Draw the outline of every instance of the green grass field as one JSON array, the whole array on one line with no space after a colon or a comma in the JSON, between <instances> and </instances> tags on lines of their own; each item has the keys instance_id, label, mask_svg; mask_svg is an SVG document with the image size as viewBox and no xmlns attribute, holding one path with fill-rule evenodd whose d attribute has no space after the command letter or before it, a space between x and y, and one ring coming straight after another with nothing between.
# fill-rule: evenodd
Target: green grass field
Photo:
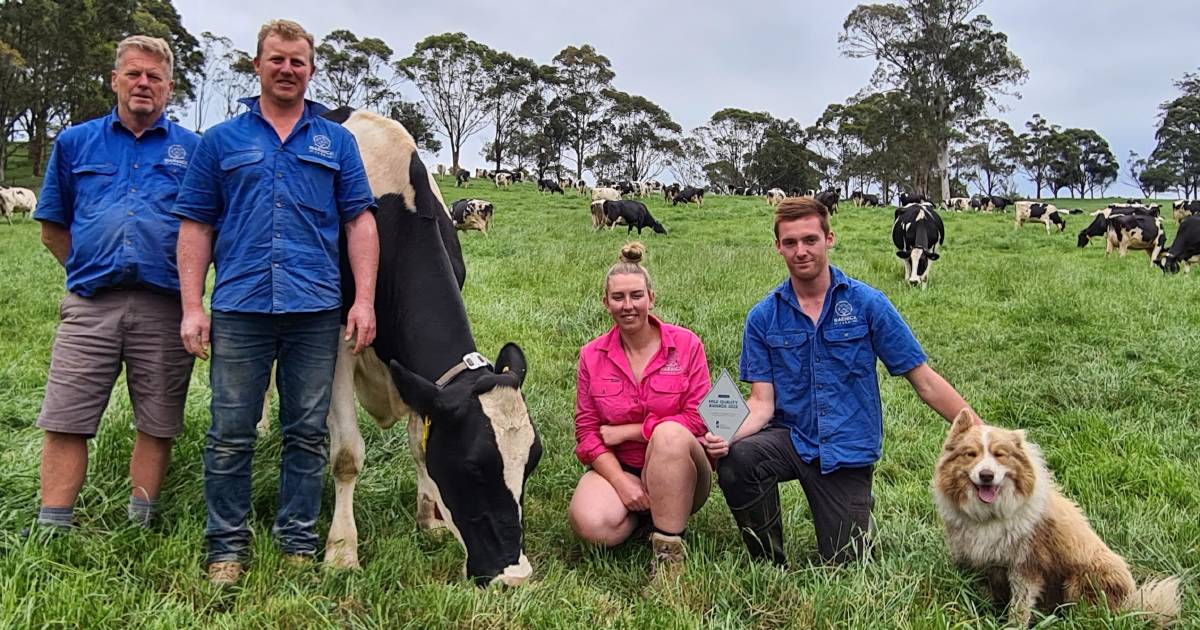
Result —
<instances>
[{"instance_id":1,"label":"green grass field","mask_svg":"<svg viewBox=\"0 0 1200 630\"><path fill-rule=\"evenodd\" d=\"M78 532L45 542L17 536L36 514L40 433L33 425L40 405L64 274L39 242L37 224L26 218L0 229L5 270L0 279L0 627L267 627L458 628L716 627L991 628L1004 619L974 578L951 565L928 486L946 426L899 377L881 380L887 438L875 479L880 552L872 563L839 569L818 565L808 507L796 483L783 486L789 573L749 562L718 489L688 527L690 558L680 588L655 599L642 598L651 553L641 540L610 551L590 548L573 538L564 516L581 468L572 453L574 373L578 347L611 325L599 301L603 273L626 239L625 230L594 232L580 196L541 196L527 183L502 192L478 180L463 192L442 180L447 202L469 194L493 201L497 209L492 234L460 233L469 270L464 294L480 350L491 357L510 339L522 345L531 365L524 392L546 451L526 488L526 550L535 569L534 581L516 590L478 590L460 578L462 552L456 541L419 534L414 523L415 479L403 431L380 432L362 416L368 452L356 499L363 569L352 573L302 570L285 566L269 535L277 493L278 434L260 440L254 480L254 563L242 586L224 593L209 586L203 572L202 440L208 424L207 364L198 362L189 399L186 432L176 446L157 528L146 532L124 524L132 413L121 381L93 445L89 478L77 507ZM1139 252L1105 258L1102 245L1074 246L1085 217L1070 216L1067 234L1047 235L1039 224L1014 231L1010 214L945 213L946 247L925 290L906 287L890 239L891 211L844 206L833 222L838 240L831 259L846 272L885 291L912 327L936 367L990 423L1028 429L1066 492L1080 503L1100 535L1128 560L1137 578L1166 574L1185 575L1184 627L1200 627L1195 583L1200 565L1200 398L1194 392L1200 335L1200 276L1164 276ZM762 198L711 197L702 208L647 202L670 235L644 234L660 317L694 329L706 344L711 369L737 368L744 314L787 273L772 247L770 209ZM1058 627L1143 627L1139 620L1085 607L1051 620ZM328 482L320 530L327 530L334 492ZM1063 207L1104 205L1099 201L1063 201Z\"/></svg>"}]
</instances>

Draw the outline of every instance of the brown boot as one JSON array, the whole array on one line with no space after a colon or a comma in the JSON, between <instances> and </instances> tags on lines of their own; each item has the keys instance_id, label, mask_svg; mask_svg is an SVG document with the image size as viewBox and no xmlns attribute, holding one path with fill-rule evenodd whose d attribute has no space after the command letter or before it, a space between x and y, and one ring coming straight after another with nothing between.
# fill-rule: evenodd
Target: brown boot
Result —
<instances>
[{"instance_id":1,"label":"brown boot","mask_svg":"<svg viewBox=\"0 0 1200 630\"><path fill-rule=\"evenodd\" d=\"M239 580L243 572L243 566L241 562L235 561L223 561L209 564L207 568L209 580L212 585L222 587L235 585Z\"/></svg>"},{"instance_id":2,"label":"brown boot","mask_svg":"<svg viewBox=\"0 0 1200 630\"><path fill-rule=\"evenodd\" d=\"M684 563L686 556L686 548L680 536L655 532L650 535L650 542L654 556L651 567L650 578L651 584L664 586L676 583L684 568Z\"/></svg>"}]
</instances>

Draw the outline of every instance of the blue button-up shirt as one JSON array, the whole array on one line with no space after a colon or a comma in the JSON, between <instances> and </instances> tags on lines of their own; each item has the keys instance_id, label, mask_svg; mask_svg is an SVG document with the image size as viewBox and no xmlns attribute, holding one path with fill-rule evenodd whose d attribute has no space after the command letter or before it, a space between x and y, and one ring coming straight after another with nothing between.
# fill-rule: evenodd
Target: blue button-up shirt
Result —
<instances>
[{"instance_id":1,"label":"blue button-up shirt","mask_svg":"<svg viewBox=\"0 0 1200 630\"><path fill-rule=\"evenodd\" d=\"M226 312L283 313L323 311L340 307L339 226L376 206L354 136L342 126L319 116L327 110L317 103L306 101L305 112L283 142L262 114L257 97L242 100L250 110L205 132L185 177L174 211L179 217L216 226L213 256L216 273L211 309Z\"/></svg>"},{"instance_id":2,"label":"blue button-up shirt","mask_svg":"<svg viewBox=\"0 0 1200 630\"><path fill-rule=\"evenodd\" d=\"M52 152L34 218L67 226L71 235L71 248L65 265L68 290L88 298L103 288L118 286L144 286L175 294L180 293L175 251L180 221L170 212L189 161L200 139L197 135L162 116L138 138L121 123L115 109L107 115L67 129L59 135Z\"/></svg>"},{"instance_id":3,"label":"blue button-up shirt","mask_svg":"<svg viewBox=\"0 0 1200 630\"><path fill-rule=\"evenodd\" d=\"M876 358L881 360L891 375L901 375L923 364L927 359L914 335L889 300L878 290L843 274L839 269L831 266L831 282L816 326L801 309L789 279L784 281L751 310L746 320L740 366L741 380L748 382L770 382L774 385L775 413L772 422L789 426L795 451L806 463L818 458L823 475L843 467L859 467L873 464L881 457L883 432L881 403L876 371Z\"/></svg>"}]
</instances>

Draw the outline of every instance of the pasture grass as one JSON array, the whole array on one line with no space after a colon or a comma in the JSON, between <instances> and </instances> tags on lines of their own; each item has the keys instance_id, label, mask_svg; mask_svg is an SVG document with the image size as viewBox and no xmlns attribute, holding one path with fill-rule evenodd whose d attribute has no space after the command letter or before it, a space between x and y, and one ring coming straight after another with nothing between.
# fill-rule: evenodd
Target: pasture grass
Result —
<instances>
[{"instance_id":1,"label":"pasture grass","mask_svg":"<svg viewBox=\"0 0 1200 630\"><path fill-rule=\"evenodd\" d=\"M89 478L77 505L78 530L66 536L22 538L17 533L35 519L41 434L35 427L65 275L39 241L36 222L24 218L0 229L6 272L0 275L0 610L0 627L441 628L711 627L716 628L995 628L1004 620L974 577L951 565L928 486L946 426L900 378L881 378L887 438L875 482L879 543L873 562L840 569L819 565L807 504L797 484L782 486L789 572L749 562L718 489L689 525L690 558L680 587L643 598L651 552L641 540L610 550L592 548L575 540L563 515L582 468L573 456L573 397L577 348L611 326L599 302L602 275L627 238L624 230L592 231L586 201L575 195L542 196L528 183L504 191L474 179L464 191L440 179L447 202L470 194L496 203L492 234L459 233L469 269L464 294L479 347L491 357L510 339L522 345L531 365L524 392L546 453L526 488L526 550L536 572L523 588L478 590L461 578L462 551L456 541L415 531L415 479L403 430L380 431L361 413L368 458L356 495L362 570L347 573L296 569L284 564L269 534L277 499L279 434L260 439L254 473L252 565L242 586L223 593L207 585L203 567L202 441L208 425L208 364L196 363L184 432L176 445L157 527L147 532L124 524L132 415L122 376L92 447ZM831 260L848 273L885 291L914 330L935 366L993 424L1025 428L1044 451L1066 493L1079 502L1101 536L1128 560L1137 578L1168 574L1185 576L1184 627L1198 627L1195 581L1200 560L1200 471L1195 364L1200 341L1200 277L1159 273L1141 252L1106 258L1100 245L1074 246L1085 217L1071 216L1067 233L1048 235L1039 224L1014 231L1010 214L944 213L948 242L925 290L906 287L890 239L891 209L858 209L844 203L833 221L838 241ZM771 247L771 209L762 198L709 197L702 208L668 205L659 196L646 201L669 235L643 234L661 318L693 328L706 344L711 369L736 371L744 314L787 273ZM1085 606L1041 621L1061 628L1142 628L1135 618ZM334 500L328 481L319 529L325 533ZM1063 207L1100 208L1107 200L1062 202Z\"/></svg>"}]
</instances>

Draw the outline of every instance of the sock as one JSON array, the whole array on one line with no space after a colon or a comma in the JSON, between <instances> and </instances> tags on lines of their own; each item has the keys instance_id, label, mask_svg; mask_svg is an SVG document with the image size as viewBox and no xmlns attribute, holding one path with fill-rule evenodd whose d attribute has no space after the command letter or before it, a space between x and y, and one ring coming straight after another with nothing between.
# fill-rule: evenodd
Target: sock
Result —
<instances>
[{"instance_id":1,"label":"sock","mask_svg":"<svg viewBox=\"0 0 1200 630\"><path fill-rule=\"evenodd\" d=\"M73 507L51 507L41 506L37 520L38 526L45 526L61 528L69 528L73 526Z\"/></svg>"},{"instance_id":2,"label":"sock","mask_svg":"<svg viewBox=\"0 0 1200 630\"><path fill-rule=\"evenodd\" d=\"M127 510L128 517L130 521L143 527L149 527L154 516L157 504L157 499L144 499L136 495L130 495L129 504Z\"/></svg>"},{"instance_id":3,"label":"sock","mask_svg":"<svg viewBox=\"0 0 1200 630\"><path fill-rule=\"evenodd\" d=\"M656 525L652 525L652 531L666 536L677 536L681 538L683 537L686 531L686 527L682 530L678 532L671 532L664 530L660 528Z\"/></svg>"}]
</instances>

